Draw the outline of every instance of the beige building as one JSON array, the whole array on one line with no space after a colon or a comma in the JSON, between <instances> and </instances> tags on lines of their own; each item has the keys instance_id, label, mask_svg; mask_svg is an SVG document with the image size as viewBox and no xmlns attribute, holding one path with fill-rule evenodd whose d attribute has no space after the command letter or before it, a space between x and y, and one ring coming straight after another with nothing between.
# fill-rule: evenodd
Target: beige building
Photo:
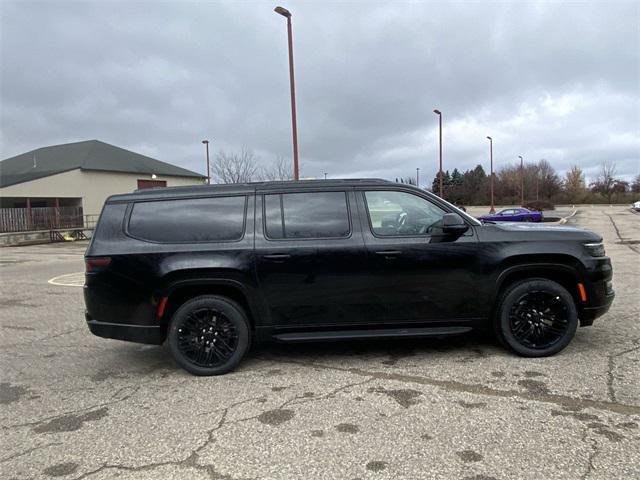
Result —
<instances>
[{"instance_id":1,"label":"beige building","mask_svg":"<svg viewBox=\"0 0 640 480\"><path fill-rule=\"evenodd\" d=\"M204 183L205 179L203 175L96 140L46 147L0 161L0 210L13 209L24 209L35 210L45 208L74 208L86 216L99 214L105 199L112 194L130 192L137 189L164 186L180 186Z\"/></svg>"}]
</instances>

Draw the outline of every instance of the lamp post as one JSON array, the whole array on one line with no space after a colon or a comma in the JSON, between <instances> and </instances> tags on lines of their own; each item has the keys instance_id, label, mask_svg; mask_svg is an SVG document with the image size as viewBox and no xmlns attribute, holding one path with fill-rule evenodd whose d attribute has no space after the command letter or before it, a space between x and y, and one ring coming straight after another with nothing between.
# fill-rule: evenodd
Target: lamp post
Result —
<instances>
[{"instance_id":1,"label":"lamp post","mask_svg":"<svg viewBox=\"0 0 640 480\"><path fill-rule=\"evenodd\" d=\"M324 180L328 179L327 178L327 172L324 172Z\"/></svg>"},{"instance_id":2,"label":"lamp post","mask_svg":"<svg viewBox=\"0 0 640 480\"><path fill-rule=\"evenodd\" d=\"M442 115L440 110L434 108L433 112L438 115L439 119L439 194L440 198L444 199L443 190L443 183L442 160Z\"/></svg>"},{"instance_id":3,"label":"lamp post","mask_svg":"<svg viewBox=\"0 0 640 480\"><path fill-rule=\"evenodd\" d=\"M418 166L416 169L416 185L419 189L420 186L419 179L419 173L420 169Z\"/></svg>"},{"instance_id":4,"label":"lamp post","mask_svg":"<svg viewBox=\"0 0 640 480\"><path fill-rule=\"evenodd\" d=\"M520 160L521 188L521 206L525 205L524 204L524 176L523 157L521 156L517 156Z\"/></svg>"},{"instance_id":5,"label":"lamp post","mask_svg":"<svg viewBox=\"0 0 640 480\"><path fill-rule=\"evenodd\" d=\"M486 137L490 142L490 212L491 214L495 213L494 202L494 185L493 162L493 154L492 141L492 137L488 136Z\"/></svg>"},{"instance_id":6,"label":"lamp post","mask_svg":"<svg viewBox=\"0 0 640 480\"><path fill-rule=\"evenodd\" d=\"M210 170L209 149L209 140L204 139L206 140L202 140L202 143L205 144L206 148L206 162L207 168L206 172L207 176L207 184L210 184Z\"/></svg>"},{"instance_id":7,"label":"lamp post","mask_svg":"<svg viewBox=\"0 0 640 480\"><path fill-rule=\"evenodd\" d=\"M292 127L293 156L294 168L294 180L299 180L298 152L297 137L296 109L295 102L295 88L294 75L293 52L292 27L291 20L292 14L285 8L278 6L273 10L287 19L288 45L289 64L290 84L291 105Z\"/></svg>"}]
</instances>

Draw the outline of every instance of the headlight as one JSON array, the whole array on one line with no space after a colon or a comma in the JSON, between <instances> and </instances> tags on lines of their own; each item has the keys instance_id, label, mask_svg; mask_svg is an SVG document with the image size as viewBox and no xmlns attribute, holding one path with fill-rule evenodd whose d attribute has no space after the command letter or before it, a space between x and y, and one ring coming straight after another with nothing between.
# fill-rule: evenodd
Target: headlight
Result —
<instances>
[{"instance_id":1,"label":"headlight","mask_svg":"<svg viewBox=\"0 0 640 480\"><path fill-rule=\"evenodd\" d=\"M584 246L589 254L594 257L603 257L606 255L604 245L601 241L600 243L590 243L584 244Z\"/></svg>"}]
</instances>

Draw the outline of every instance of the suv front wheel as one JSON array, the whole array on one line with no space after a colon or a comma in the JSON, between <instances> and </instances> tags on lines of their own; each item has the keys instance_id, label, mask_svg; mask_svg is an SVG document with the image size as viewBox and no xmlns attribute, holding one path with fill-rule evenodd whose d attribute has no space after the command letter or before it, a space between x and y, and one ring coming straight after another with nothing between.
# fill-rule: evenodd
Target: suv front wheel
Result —
<instances>
[{"instance_id":1,"label":"suv front wheel","mask_svg":"<svg viewBox=\"0 0 640 480\"><path fill-rule=\"evenodd\" d=\"M179 365L190 373L203 376L224 374L234 369L241 361L250 345L250 331L245 312L238 304L227 298L213 295L204 295L189 300L179 307L172 317L167 334L169 346L174 358Z\"/></svg>"},{"instance_id":2,"label":"suv front wheel","mask_svg":"<svg viewBox=\"0 0 640 480\"><path fill-rule=\"evenodd\" d=\"M521 281L507 288L500 297L494 325L496 335L501 343L521 356L530 357L542 357L552 355L564 349L574 337L578 324L577 310L573 298L565 288L556 282L546 279L538 278Z\"/></svg>"}]
</instances>

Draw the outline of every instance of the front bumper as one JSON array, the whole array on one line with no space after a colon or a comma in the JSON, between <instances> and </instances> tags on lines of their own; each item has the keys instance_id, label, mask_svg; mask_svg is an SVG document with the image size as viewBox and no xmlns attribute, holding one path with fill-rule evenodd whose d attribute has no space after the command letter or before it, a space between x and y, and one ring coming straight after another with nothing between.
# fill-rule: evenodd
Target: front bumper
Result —
<instances>
[{"instance_id":1,"label":"front bumper","mask_svg":"<svg viewBox=\"0 0 640 480\"><path fill-rule=\"evenodd\" d=\"M607 257L605 260L598 263L597 267L593 272L590 281L586 282L587 294L587 301L579 310L580 326L586 326L592 325L595 319L605 314L609 309L615 297L612 281L612 269L610 261Z\"/></svg>"}]
</instances>

